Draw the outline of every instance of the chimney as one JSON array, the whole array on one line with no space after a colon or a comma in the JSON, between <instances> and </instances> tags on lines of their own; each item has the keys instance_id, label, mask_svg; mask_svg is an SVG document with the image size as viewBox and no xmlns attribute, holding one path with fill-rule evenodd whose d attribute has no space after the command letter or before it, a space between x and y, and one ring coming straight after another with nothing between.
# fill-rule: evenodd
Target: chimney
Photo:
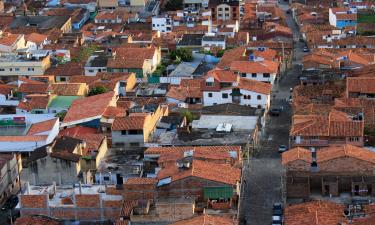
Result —
<instances>
[{"instance_id":1,"label":"chimney","mask_svg":"<svg viewBox=\"0 0 375 225\"><path fill-rule=\"evenodd\" d=\"M29 182L26 182L26 192L29 196L30 192L30 186Z\"/></svg>"}]
</instances>

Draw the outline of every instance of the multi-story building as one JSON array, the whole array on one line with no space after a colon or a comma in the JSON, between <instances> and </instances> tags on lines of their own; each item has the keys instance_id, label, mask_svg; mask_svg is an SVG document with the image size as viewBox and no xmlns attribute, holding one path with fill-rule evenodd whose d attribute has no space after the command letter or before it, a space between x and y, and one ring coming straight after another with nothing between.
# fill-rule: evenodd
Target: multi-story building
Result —
<instances>
[{"instance_id":1,"label":"multi-story building","mask_svg":"<svg viewBox=\"0 0 375 225\"><path fill-rule=\"evenodd\" d=\"M31 51L25 55L18 55L14 54L2 55L0 58L0 77L4 77L9 78L17 76L24 76L39 75L44 74L44 72L51 66L49 52L45 51L35 50L37 51Z\"/></svg>"},{"instance_id":2,"label":"multi-story building","mask_svg":"<svg viewBox=\"0 0 375 225\"><path fill-rule=\"evenodd\" d=\"M240 1L236 0L210 0L208 6L212 13L212 19L215 21L239 20L240 16Z\"/></svg>"},{"instance_id":3,"label":"multi-story building","mask_svg":"<svg viewBox=\"0 0 375 225\"><path fill-rule=\"evenodd\" d=\"M330 25L340 28L344 28L348 26L356 26L357 24L357 9L355 8L330 8L329 11L329 21Z\"/></svg>"},{"instance_id":4,"label":"multi-story building","mask_svg":"<svg viewBox=\"0 0 375 225\"><path fill-rule=\"evenodd\" d=\"M168 33L172 31L173 23L173 22L172 18L167 15L163 16L158 16L152 17L152 30L160 31L162 33Z\"/></svg>"},{"instance_id":5,"label":"multi-story building","mask_svg":"<svg viewBox=\"0 0 375 225\"><path fill-rule=\"evenodd\" d=\"M286 170L286 187L287 197L292 198L309 198L310 194L320 193L324 196L338 196L343 193L347 193L353 196L374 196L375 178L373 171L375 163L375 153L367 149L347 144L343 145L331 146L318 149L308 149L299 147L291 149L282 154L282 163Z\"/></svg>"},{"instance_id":6,"label":"multi-story building","mask_svg":"<svg viewBox=\"0 0 375 225\"><path fill-rule=\"evenodd\" d=\"M16 192L19 188L19 171L21 170L21 166L16 155L17 154L0 154L0 172L1 170L0 177L0 204L4 202L10 195L16 193Z\"/></svg>"},{"instance_id":7,"label":"multi-story building","mask_svg":"<svg viewBox=\"0 0 375 225\"><path fill-rule=\"evenodd\" d=\"M290 132L290 145L296 147L325 147L331 145L349 144L357 146L364 146L364 120L363 115L352 116L346 113L335 110L331 110L328 115L294 115L292 119L292 124Z\"/></svg>"}]
</instances>

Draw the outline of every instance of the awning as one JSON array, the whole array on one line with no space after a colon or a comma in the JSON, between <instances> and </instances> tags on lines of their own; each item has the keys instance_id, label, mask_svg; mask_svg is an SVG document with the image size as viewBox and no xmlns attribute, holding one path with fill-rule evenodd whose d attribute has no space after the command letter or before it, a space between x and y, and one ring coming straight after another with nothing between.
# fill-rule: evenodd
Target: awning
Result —
<instances>
[{"instance_id":1,"label":"awning","mask_svg":"<svg viewBox=\"0 0 375 225\"><path fill-rule=\"evenodd\" d=\"M231 198L233 195L233 188L229 186L219 186L217 187L204 187L204 198L207 199L221 199L219 198L226 199Z\"/></svg>"}]
</instances>

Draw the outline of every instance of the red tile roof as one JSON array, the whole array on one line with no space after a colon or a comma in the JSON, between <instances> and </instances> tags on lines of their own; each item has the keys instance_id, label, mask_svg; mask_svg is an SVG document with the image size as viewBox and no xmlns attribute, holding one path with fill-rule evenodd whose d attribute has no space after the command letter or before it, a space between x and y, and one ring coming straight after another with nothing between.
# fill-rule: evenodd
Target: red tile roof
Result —
<instances>
[{"instance_id":1,"label":"red tile roof","mask_svg":"<svg viewBox=\"0 0 375 225\"><path fill-rule=\"evenodd\" d=\"M52 93L61 96L83 96L87 94L88 90L87 84L83 83L53 83L55 84L51 84Z\"/></svg>"},{"instance_id":2,"label":"red tile roof","mask_svg":"<svg viewBox=\"0 0 375 225\"><path fill-rule=\"evenodd\" d=\"M125 115L125 108L123 108L110 106L104 111L103 116L103 117L110 118L120 117Z\"/></svg>"},{"instance_id":3,"label":"red tile roof","mask_svg":"<svg viewBox=\"0 0 375 225\"><path fill-rule=\"evenodd\" d=\"M19 34L3 34L3 36L4 37L0 38L0 45L11 46L18 40L21 35Z\"/></svg>"},{"instance_id":4,"label":"red tile roof","mask_svg":"<svg viewBox=\"0 0 375 225\"><path fill-rule=\"evenodd\" d=\"M65 117L63 122L66 123L72 122L92 117L102 116L102 115L106 109L111 103L114 98L115 93L113 92L110 92L102 94L74 100L72 104Z\"/></svg>"},{"instance_id":5,"label":"red tile roof","mask_svg":"<svg viewBox=\"0 0 375 225\"><path fill-rule=\"evenodd\" d=\"M113 131L128 130L143 130L145 121L147 117L148 116L142 115L144 116L134 116L120 117L116 117L112 125L112 129Z\"/></svg>"},{"instance_id":6,"label":"red tile roof","mask_svg":"<svg viewBox=\"0 0 375 225\"><path fill-rule=\"evenodd\" d=\"M62 225L63 223L63 222L55 218L51 218L46 216L38 215L26 215L28 216L23 216L19 218L18 217L14 223L14 225Z\"/></svg>"},{"instance_id":7,"label":"red tile roof","mask_svg":"<svg viewBox=\"0 0 375 225\"><path fill-rule=\"evenodd\" d=\"M50 101L51 97L50 95L46 95L32 94L33 95L28 95L25 97L26 101L20 101L18 106L17 107L24 110L30 111L34 109L47 109L48 105Z\"/></svg>"},{"instance_id":8,"label":"red tile roof","mask_svg":"<svg viewBox=\"0 0 375 225\"><path fill-rule=\"evenodd\" d=\"M47 36L42 34L36 33L33 33L29 34L25 36L25 40L28 41L33 42L39 45L43 43L47 38Z\"/></svg>"},{"instance_id":9,"label":"red tile roof","mask_svg":"<svg viewBox=\"0 0 375 225\"><path fill-rule=\"evenodd\" d=\"M31 142L44 141L46 140L48 136L46 135L33 135L29 136L0 136L0 142Z\"/></svg>"},{"instance_id":10,"label":"red tile roof","mask_svg":"<svg viewBox=\"0 0 375 225\"><path fill-rule=\"evenodd\" d=\"M32 125L29 130L28 129L27 135L33 135L44 132L52 130L56 123L57 121L58 123L58 118L54 118L49 120L37 123L32 124Z\"/></svg>"},{"instance_id":11,"label":"red tile roof","mask_svg":"<svg viewBox=\"0 0 375 225\"><path fill-rule=\"evenodd\" d=\"M251 91L262 94L269 95L270 95L272 89L272 85L267 83L249 79L244 78L240 78L240 81L237 87L237 88L242 89L249 91Z\"/></svg>"},{"instance_id":12,"label":"red tile roof","mask_svg":"<svg viewBox=\"0 0 375 225\"><path fill-rule=\"evenodd\" d=\"M263 60L265 61L233 61L230 65L230 69L235 71L239 71L241 73L278 73L279 63L273 61L267 60Z\"/></svg>"},{"instance_id":13,"label":"red tile roof","mask_svg":"<svg viewBox=\"0 0 375 225\"><path fill-rule=\"evenodd\" d=\"M0 94L5 95L7 95L15 88L9 85L4 84L0 84Z\"/></svg>"},{"instance_id":14,"label":"red tile roof","mask_svg":"<svg viewBox=\"0 0 375 225\"><path fill-rule=\"evenodd\" d=\"M22 83L19 88L18 91L22 93L31 94L46 94L49 90L49 84L45 83L41 84L27 83Z\"/></svg>"},{"instance_id":15,"label":"red tile roof","mask_svg":"<svg viewBox=\"0 0 375 225\"><path fill-rule=\"evenodd\" d=\"M221 164L205 161L194 159L192 162L191 168L184 170L180 170L175 163L168 164L158 172L158 179L163 179L168 177L172 177L172 182L191 176L226 184L235 185L240 181L241 177L241 169L234 167L229 164Z\"/></svg>"},{"instance_id":16,"label":"red tile roof","mask_svg":"<svg viewBox=\"0 0 375 225\"><path fill-rule=\"evenodd\" d=\"M298 135L305 136L319 136L342 137L359 137L363 136L364 128L364 121L355 121L350 118L348 114L335 110L331 110L328 116L314 115L294 115L291 129L290 134L294 136Z\"/></svg>"},{"instance_id":17,"label":"red tile roof","mask_svg":"<svg viewBox=\"0 0 375 225\"><path fill-rule=\"evenodd\" d=\"M282 164L285 165L289 163L297 160L301 160L307 162L307 163L311 163L312 162L312 158L311 151L307 149L299 147L297 147L292 149L291 149L283 153L282 154Z\"/></svg>"},{"instance_id":18,"label":"red tile roof","mask_svg":"<svg viewBox=\"0 0 375 225\"><path fill-rule=\"evenodd\" d=\"M222 82L231 82L229 83L237 82L237 80L238 76L232 71L226 70L222 70L214 69L216 70L212 70L207 73L208 76L213 76L217 81Z\"/></svg>"},{"instance_id":19,"label":"red tile roof","mask_svg":"<svg viewBox=\"0 0 375 225\"><path fill-rule=\"evenodd\" d=\"M167 97L182 101L184 101L188 98L202 98L203 94L201 88L202 80L200 79L182 79L180 85L178 86L171 86L167 93Z\"/></svg>"},{"instance_id":20,"label":"red tile roof","mask_svg":"<svg viewBox=\"0 0 375 225\"><path fill-rule=\"evenodd\" d=\"M115 52L115 56L111 59L109 59L107 63L107 67L116 68L143 68L144 62L144 61L148 59L152 59L155 53L156 49L154 48L116 48L112 50Z\"/></svg>"},{"instance_id":21,"label":"red tile roof","mask_svg":"<svg viewBox=\"0 0 375 225\"><path fill-rule=\"evenodd\" d=\"M348 77L347 80L347 90L348 92L361 93L375 93L375 77Z\"/></svg>"},{"instance_id":22,"label":"red tile roof","mask_svg":"<svg viewBox=\"0 0 375 225\"><path fill-rule=\"evenodd\" d=\"M234 225L238 224L238 222L230 218L225 217L220 215L213 215L203 214L205 215L196 216L190 219L181 220L171 224L172 225Z\"/></svg>"},{"instance_id":23,"label":"red tile roof","mask_svg":"<svg viewBox=\"0 0 375 225\"><path fill-rule=\"evenodd\" d=\"M356 158L357 159L375 164L375 152L368 150L368 149L346 144L347 145L335 146L331 146L326 148L322 148L317 151L317 162L321 162L333 160L337 158L346 157Z\"/></svg>"},{"instance_id":24,"label":"red tile roof","mask_svg":"<svg viewBox=\"0 0 375 225\"><path fill-rule=\"evenodd\" d=\"M125 186L127 184L144 185L144 184L148 185L152 185L152 184L156 185L157 181L157 179L155 178L135 177L130 177L132 178L127 178L129 179L125 182Z\"/></svg>"}]
</instances>

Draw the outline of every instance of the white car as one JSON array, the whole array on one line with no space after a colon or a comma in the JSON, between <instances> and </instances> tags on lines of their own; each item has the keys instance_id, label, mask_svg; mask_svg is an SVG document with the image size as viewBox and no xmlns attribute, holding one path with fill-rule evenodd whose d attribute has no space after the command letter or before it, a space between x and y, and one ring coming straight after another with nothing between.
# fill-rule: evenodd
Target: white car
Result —
<instances>
[{"instance_id":1,"label":"white car","mask_svg":"<svg viewBox=\"0 0 375 225\"><path fill-rule=\"evenodd\" d=\"M288 148L284 145L280 145L278 149L278 152L281 153L282 153L288 150Z\"/></svg>"}]
</instances>

